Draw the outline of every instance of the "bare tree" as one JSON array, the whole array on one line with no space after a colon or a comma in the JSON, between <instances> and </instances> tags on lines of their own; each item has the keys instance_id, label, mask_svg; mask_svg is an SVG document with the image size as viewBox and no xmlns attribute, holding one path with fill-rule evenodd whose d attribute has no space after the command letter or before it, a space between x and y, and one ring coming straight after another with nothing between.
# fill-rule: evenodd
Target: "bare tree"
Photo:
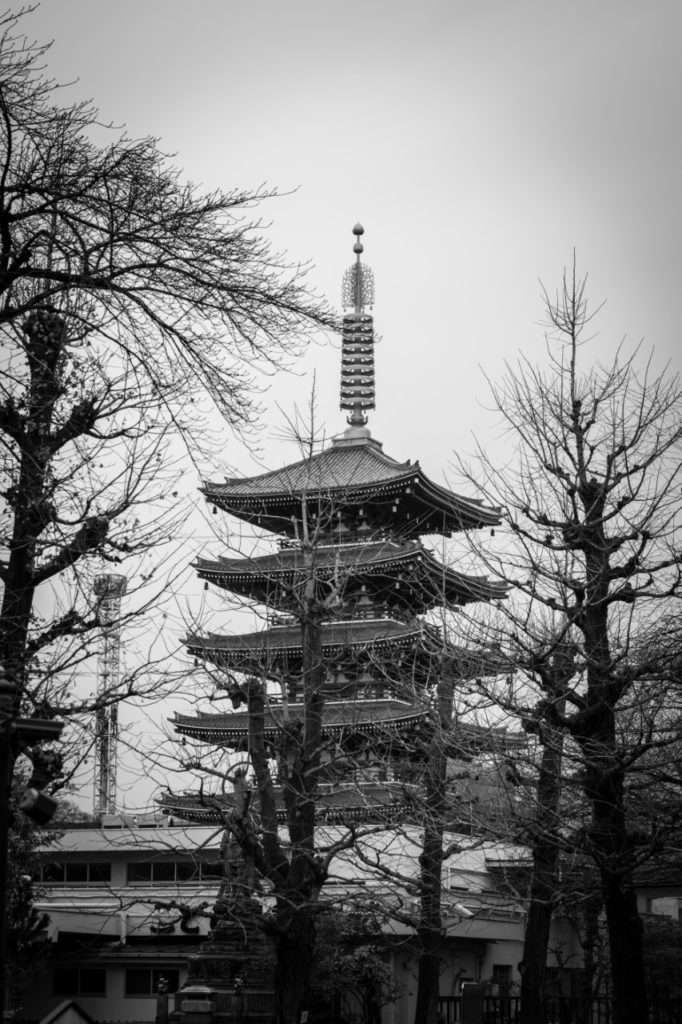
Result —
<instances>
[{"instance_id":1,"label":"bare tree","mask_svg":"<svg viewBox=\"0 0 682 1024\"><path fill-rule=\"evenodd\" d=\"M151 139L132 140L102 127L96 109L87 103L58 107L59 90L41 71L47 48L29 42L19 32L24 11L5 15L0 25L0 128L3 138L0 172L0 320L5 366L0 405L3 452L3 533L9 556L1 571L4 587L0 641L0 657L22 695L27 689L27 676L47 647L65 637L84 634L94 619L66 598L58 612L41 616L34 599L39 589L99 557L111 563L154 548L173 533L179 519L165 508L177 473L167 441L179 432L191 454L201 447L202 398L208 398L233 427L247 427L253 410L250 372L292 356L290 337L331 319L304 289L301 271L271 252L247 212L268 195L265 191L203 194L186 184ZM49 704L43 688L38 699Z\"/></svg>"},{"instance_id":2,"label":"bare tree","mask_svg":"<svg viewBox=\"0 0 682 1024\"><path fill-rule=\"evenodd\" d=\"M514 544L498 554L478 550L491 569L515 588L515 599L500 613L505 620L497 639L511 656L530 664L539 657L550 658L566 643L574 647L575 673L558 684L536 673L537 699L542 701L554 729L565 731L578 752L582 787L591 812L582 843L598 867L608 928L615 1021L619 1024L648 1020L641 933L632 873L642 857L650 853L655 835L642 836L629 822L628 784L648 753L662 742L661 715L650 716L641 700L643 682L654 693L669 673L661 656L642 657L654 622L680 594L681 553L674 536L679 525L680 427L681 398L678 379L667 371L656 377L648 360L638 373L639 352L625 358L620 351L610 365L581 371L585 333L593 319L585 295L585 281L576 279L575 269L564 277L556 297L544 294L550 332L548 339L549 373L523 361L492 389L495 405L507 426L516 462L500 473L482 450L470 478L478 481L487 497L501 504ZM523 694L526 706L534 704L531 690ZM547 644L547 619L552 620L551 643Z\"/></svg>"},{"instance_id":3,"label":"bare tree","mask_svg":"<svg viewBox=\"0 0 682 1024\"><path fill-rule=\"evenodd\" d=\"M277 556L271 556L270 580L253 560L253 569L266 579L269 603L281 611L285 609L300 631L300 672L293 667L281 677L282 695L272 693L279 673L266 647L253 657L252 673L221 662L220 654L208 655L218 666L213 680L230 696L235 707L246 706L248 725L248 753L212 767L206 753L183 760L184 765L215 779L229 793L227 809L211 795L201 794L200 803L223 814L223 823L257 878L263 881L274 902L274 910L260 923L273 940L275 952L275 992L277 1020L285 1024L296 1021L310 1001L317 919L331 904L320 896L335 856L353 845L359 829L351 823L339 825L335 835L319 832L325 803L320 797L320 783L338 768L340 776L352 777L353 751L338 750L338 741L323 732L323 707L328 693L328 662L322 650L322 625L329 620L344 579L338 571L330 581L327 560L318 556L318 550L334 516L318 507L313 518L303 496L298 561L292 573L290 559L278 574Z\"/></svg>"},{"instance_id":4,"label":"bare tree","mask_svg":"<svg viewBox=\"0 0 682 1024\"><path fill-rule=\"evenodd\" d=\"M19 712L46 718L88 708L67 688L68 673L85 664L100 626L88 595L94 567L139 558L173 536L181 516L169 506L178 467L168 448L171 437L185 438L187 452L197 455L209 407L238 430L248 427L253 414L253 373L286 362L311 328L332 323L329 314L306 290L301 269L271 251L250 211L274 192L266 190L203 193L183 180L152 139L133 140L104 126L91 103L60 105L61 91L42 71L47 49L21 35L22 19L32 8L0 18L0 326L4 371L0 401L3 484L2 534L8 557L0 568L3 590L0 626L0 657L9 678L0 773L4 808L17 746L11 724ZM109 702L142 692L140 677L102 698ZM137 561L138 585L150 571Z\"/></svg>"},{"instance_id":5,"label":"bare tree","mask_svg":"<svg viewBox=\"0 0 682 1024\"><path fill-rule=\"evenodd\" d=\"M190 638L190 650L215 663L218 688L227 691L235 706L245 705L248 739L242 759L210 769L205 754L184 764L236 789L224 818L226 827L274 899L274 910L262 923L275 941L277 1018L285 1024L296 1021L310 998L317 919L330 908L330 897L322 892L336 857L355 846L359 837L385 829L392 810L359 786L354 798L359 808L367 801L367 820L358 822L352 814L328 802L339 780L347 783L368 777L379 765L387 777L400 755L409 753L409 741L401 740L389 718L383 725L381 700L354 723L353 704L364 691L357 680L364 671L375 690L416 702L419 685L407 669L401 672L384 650L375 650L369 634L363 649L355 649L350 634L334 658L324 648L324 627L339 617L341 634L344 620L359 616L358 602L368 601L361 583L367 570L367 546L348 547L330 562L330 545L338 528L339 510L353 505L352 497L325 496L316 485L314 446L306 444L309 488L292 490L292 502L299 507L293 535L278 554L198 565L201 574L231 590L286 614L295 650L282 660L268 647L268 635L245 637L233 660L219 642ZM325 706L329 700L349 702L343 733L324 728ZM423 725L430 718L429 696L423 696ZM217 809L221 802L203 794L203 806ZM291 520L281 519L281 533L292 534ZM324 823L334 822L335 830L324 829ZM400 794L401 810L409 799ZM376 559L378 540L370 552ZM402 788L399 782L393 788L396 795ZM181 727L191 736L191 725Z\"/></svg>"}]
</instances>

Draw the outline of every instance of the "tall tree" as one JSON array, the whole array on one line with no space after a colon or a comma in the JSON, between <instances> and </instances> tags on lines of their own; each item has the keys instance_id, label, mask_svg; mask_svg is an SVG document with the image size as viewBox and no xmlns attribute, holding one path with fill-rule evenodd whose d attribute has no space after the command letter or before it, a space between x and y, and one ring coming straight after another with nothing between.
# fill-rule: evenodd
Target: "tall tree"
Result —
<instances>
[{"instance_id":1,"label":"tall tree","mask_svg":"<svg viewBox=\"0 0 682 1024\"><path fill-rule=\"evenodd\" d=\"M191 454L201 442L202 409L213 408L237 430L247 427L254 413L252 379L259 367L283 364L293 353L291 340L332 319L306 289L302 270L271 250L249 211L274 193L260 189L205 193L183 180L152 139L134 140L103 127L98 112L90 103L60 104L62 93L42 71L47 48L26 40L20 29L29 9L0 17L0 336L5 370L0 391L3 490L2 533L8 556L0 568L3 591L0 624L0 658L13 687L2 732L1 803L6 810L11 766L18 750L10 724L20 711L47 717L70 712L79 703L65 683L64 671L88 657L87 637L99 633L98 618L89 595L94 568L140 556L173 534L178 518L167 505L177 472L167 446L171 437L184 436ZM139 692L139 682L106 694L106 703ZM0 859L6 855L6 821L0 830ZM149 569L136 565L138 582Z\"/></svg>"},{"instance_id":2,"label":"tall tree","mask_svg":"<svg viewBox=\"0 0 682 1024\"><path fill-rule=\"evenodd\" d=\"M34 657L47 643L84 629L83 613L71 603L55 618L46 617L36 639L29 640L36 591L92 555L113 562L156 543L173 529L170 521L140 528L145 503L160 503L173 481L166 442L180 428L191 450L200 440L202 397L208 397L233 427L246 427L253 413L250 373L263 365L278 364L292 354L290 338L331 319L306 291L300 270L273 253L246 213L269 193L240 191L203 194L182 180L151 139L134 140L105 131L103 144L99 114L88 102L57 107L55 86L40 70L47 48L29 42L19 33L23 12L0 21L0 326L6 368L0 398L5 504L2 517L9 561L2 567L3 597L0 656L22 692Z\"/></svg>"},{"instance_id":3,"label":"tall tree","mask_svg":"<svg viewBox=\"0 0 682 1024\"><path fill-rule=\"evenodd\" d=\"M208 758L192 759L186 767L220 776L234 787L233 807L225 816L225 826L256 876L262 879L274 898L274 911L262 923L274 942L276 1017L278 1024L294 1024L310 1003L317 918L330 905L320 897L335 855L353 845L357 829L351 824L339 828L335 837L319 832L319 783L322 766L328 772L339 756L336 743L323 735L323 715L327 669L322 653L322 628L344 582L337 576L331 583L317 552L333 515L321 509L312 517L304 494L301 504L301 570L287 592L287 609L299 625L301 640L301 692L292 708L285 696L276 737L268 711L272 695L268 685L272 674L264 670L262 676L228 673L228 681L216 679L228 692L236 708L243 703L248 711L248 779L241 759L210 770ZM272 594L284 586L273 571ZM344 770L350 762L344 757Z\"/></svg>"},{"instance_id":4,"label":"tall tree","mask_svg":"<svg viewBox=\"0 0 682 1024\"><path fill-rule=\"evenodd\" d=\"M487 551L488 566L515 587L516 597L500 614L505 618L502 641L531 653L543 649L547 617L554 619L556 641L576 642L576 673L560 685L539 686L543 700L551 702L553 727L566 731L579 752L582 787L591 812L583 843L598 868L609 934L615 1024L641 1024L648 1019L641 932L632 872L650 843L628 820L627 782L649 750L658 747L661 737L641 700L641 685L665 678L665 660L640 657L651 624L680 593L681 552L675 541L679 510L681 392L677 377L667 371L655 376L649 359L639 371L641 353L624 356L620 350L610 365L583 369L585 334L595 315L588 309L584 280L564 273L557 296L544 295L550 331L548 338L549 372L537 368L525 360L492 390L496 407L506 424L517 456L516 466L499 473L482 450L474 474L488 497L504 507L506 522L516 544L497 559Z\"/></svg>"}]
</instances>

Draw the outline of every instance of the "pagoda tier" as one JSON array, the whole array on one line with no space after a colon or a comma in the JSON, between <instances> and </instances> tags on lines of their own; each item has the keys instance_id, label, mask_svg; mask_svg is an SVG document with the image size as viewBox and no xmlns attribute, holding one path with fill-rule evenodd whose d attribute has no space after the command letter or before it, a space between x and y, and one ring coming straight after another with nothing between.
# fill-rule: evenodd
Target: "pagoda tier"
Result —
<instances>
[{"instance_id":1,"label":"pagoda tier","mask_svg":"<svg viewBox=\"0 0 682 1024\"><path fill-rule=\"evenodd\" d=\"M321 783L318 788L316 804L316 818L320 824L334 824L361 821L385 822L390 823L414 818L419 808L420 790L416 785L386 781L388 782L331 784ZM192 822L210 824L222 824L234 807L234 795L229 793L201 794L174 794L166 791L159 798L159 805L166 814ZM281 791L276 790L277 819L283 824L286 820L286 812Z\"/></svg>"},{"instance_id":2,"label":"pagoda tier","mask_svg":"<svg viewBox=\"0 0 682 1024\"><path fill-rule=\"evenodd\" d=\"M322 543L327 536L334 543L385 536L406 539L430 533L450 536L457 531L496 525L500 522L499 509L485 507L480 501L460 496L433 482L425 475L418 463L398 462L383 453L381 444L372 438L365 428L351 427L328 448L317 454L280 469L249 478L226 479L224 483L206 482L202 489L208 501L232 515L271 532L298 539L303 536L303 519L315 530L315 541Z\"/></svg>"},{"instance_id":3,"label":"pagoda tier","mask_svg":"<svg viewBox=\"0 0 682 1024\"><path fill-rule=\"evenodd\" d=\"M413 692L434 678L443 653L443 643L438 629L416 620L406 623L390 619L324 622L321 626L322 657L327 669L327 696L331 699L334 694L348 698L365 695L392 696L399 690ZM220 669L248 673L287 685L289 697L295 700L303 670L301 624L292 618L288 623L250 634L191 636L185 640L190 654L213 663Z\"/></svg>"},{"instance_id":4,"label":"pagoda tier","mask_svg":"<svg viewBox=\"0 0 682 1024\"><path fill-rule=\"evenodd\" d=\"M322 733L325 740L332 740L345 750L354 744L348 741L358 740L358 746L369 736L376 745L403 747L403 751L425 734L423 727L428 724L429 710L423 703L397 701L364 700L353 702L326 701ZM224 713L201 713L191 716L176 714L172 722L175 732L198 741L236 751L248 751L248 711L241 710ZM511 753L527 747L527 737L522 733L512 732L503 727L488 727L459 721L444 741L449 755L463 761L482 752ZM266 708L264 737L267 744L275 746L285 722L303 718L304 708L299 704L269 701Z\"/></svg>"},{"instance_id":5,"label":"pagoda tier","mask_svg":"<svg viewBox=\"0 0 682 1024\"><path fill-rule=\"evenodd\" d=\"M313 573L321 589L333 584L340 600L335 617L375 617L382 612L406 620L445 603L451 606L504 598L506 591L504 584L464 574L442 565L417 539L400 542L388 539L363 543L316 545L312 552L303 550L299 545L287 546L278 552L249 559L239 558L200 559L194 564L200 578L229 591L274 608L296 611L300 589Z\"/></svg>"},{"instance_id":6,"label":"pagoda tier","mask_svg":"<svg viewBox=\"0 0 682 1024\"><path fill-rule=\"evenodd\" d=\"M352 740L364 741L365 736L392 744L398 736L405 736L406 731L418 730L428 719L429 711L424 705L396 700L367 699L354 701L325 701L322 734L325 740L333 740L346 750ZM248 749L249 714L245 709L222 714L202 713L193 716L175 715L173 725L176 732L196 740L238 751ZM304 709L302 704L268 701L266 708L264 737L267 744L275 746L287 722L302 720Z\"/></svg>"}]
</instances>

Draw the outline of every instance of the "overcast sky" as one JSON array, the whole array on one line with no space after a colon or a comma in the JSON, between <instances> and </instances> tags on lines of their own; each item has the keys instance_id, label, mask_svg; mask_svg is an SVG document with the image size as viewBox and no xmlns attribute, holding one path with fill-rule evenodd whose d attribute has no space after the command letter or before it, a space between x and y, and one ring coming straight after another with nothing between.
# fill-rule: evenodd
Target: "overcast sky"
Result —
<instances>
[{"instance_id":1,"label":"overcast sky","mask_svg":"<svg viewBox=\"0 0 682 1024\"><path fill-rule=\"evenodd\" d=\"M79 79L70 94L94 98L104 118L126 125L131 135L155 134L190 180L210 188L253 188L266 181L287 194L262 209L274 246L288 250L293 260L312 261L311 283L337 304L342 273L352 259L352 225L359 220L365 225L365 255L376 276L377 409L369 424L389 455L420 460L429 474L440 481L456 450L470 451L472 430L493 446L495 434L482 369L494 378L520 352L543 359L539 278L552 288L576 248L579 270L589 273L592 300L607 303L587 359L607 356L622 337L654 345L660 359L681 363L678 321L681 262L682 5L676 0L572 0L419 1L225 0L45 0L30 22L37 39L54 39L48 70L61 81ZM296 377L276 379L265 427L265 457L270 466L296 457L294 451L268 439L268 430L282 432L277 403L287 410L307 401L312 367L316 367L320 415L332 435L345 426L338 405L339 348L315 348ZM256 471L246 452L230 442L224 468Z\"/></svg>"},{"instance_id":2,"label":"overcast sky","mask_svg":"<svg viewBox=\"0 0 682 1024\"><path fill-rule=\"evenodd\" d=\"M349 0L342 4L313 0L182 0L45 0L32 20L37 38L54 38L49 70L63 80L79 77L74 92L94 98L106 118L126 124L133 135L155 134L191 180L208 186L252 188L265 181L291 193L263 208L274 244L316 265L310 278L335 303L343 269L352 260L352 225L360 219L366 229L366 257L376 275L376 325L383 339L377 353L377 410L371 424L388 452L400 459L419 458L436 474L454 447L468 447L471 428L484 435L491 422L482 410L487 394L479 366L495 377L504 358L543 352L538 278L552 286L576 248L579 268L589 273L594 301L608 300L594 354L626 336L645 340L679 363L678 300L682 255L682 90L680 54L682 7L678 2L503 0L497 2ZM344 424L337 407L338 354L316 351L300 370L317 363L321 414L333 434ZM278 386L275 397L285 406L305 399L310 382L291 379Z\"/></svg>"}]
</instances>

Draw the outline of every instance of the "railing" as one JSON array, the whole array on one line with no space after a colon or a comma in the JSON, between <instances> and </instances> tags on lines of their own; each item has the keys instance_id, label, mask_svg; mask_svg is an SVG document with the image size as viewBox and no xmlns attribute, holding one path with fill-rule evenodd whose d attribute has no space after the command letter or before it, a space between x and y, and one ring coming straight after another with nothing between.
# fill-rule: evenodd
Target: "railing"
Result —
<instances>
[{"instance_id":1,"label":"railing","mask_svg":"<svg viewBox=\"0 0 682 1024\"><path fill-rule=\"evenodd\" d=\"M517 1024L520 1020L520 996L483 996L480 1014L467 1020L463 1017L461 996L439 997L439 1024ZM613 1018L611 1001L604 997L596 997L589 1003L575 997L547 997L545 1001L545 1024L612 1024ZM682 1020L682 998L663 998L649 1000L650 1024L680 1024Z\"/></svg>"},{"instance_id":2,"label":"railing","mask_svg":"<svg viewBox=\"0 0 682 1024\"><path fill-rule=\"evenodd\" d=\"M461 997L457 996L448 996L444 997L439 997L439 1021L443 1024L460 1024L461 1020Z\"/></svg>"}]
</instances>

